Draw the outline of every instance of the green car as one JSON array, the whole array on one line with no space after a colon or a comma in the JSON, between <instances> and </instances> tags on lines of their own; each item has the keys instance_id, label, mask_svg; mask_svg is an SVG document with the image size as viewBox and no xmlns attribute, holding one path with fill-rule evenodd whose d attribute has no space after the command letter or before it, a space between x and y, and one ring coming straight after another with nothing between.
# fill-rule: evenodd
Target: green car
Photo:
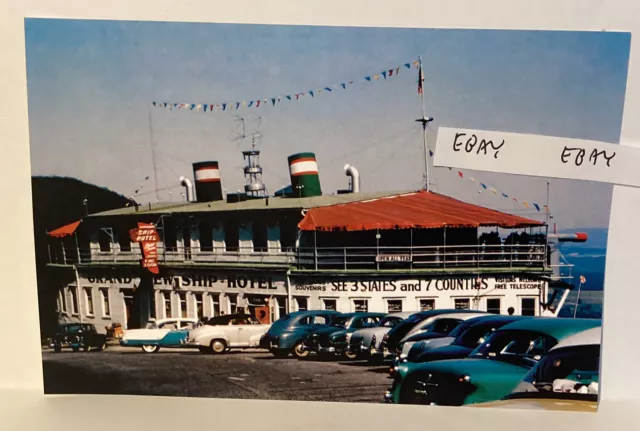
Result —
<instances>
[{"instance_id":1,"label":"green car","mask_svg":"<svg viewBox=\"0 0 640 431\"><path fill-rule=\"evenodd\" d=\"M399 404L416 404L457 406L498 400L511 393L530 369L553 347L560 341L572 335L601 325L601 319L568 319L540 317L522 320L504 326L489 337L466 358L419 363L405 363L400 365L391 388L385 395L384 402Z\"/></svg>"}]
</instances>

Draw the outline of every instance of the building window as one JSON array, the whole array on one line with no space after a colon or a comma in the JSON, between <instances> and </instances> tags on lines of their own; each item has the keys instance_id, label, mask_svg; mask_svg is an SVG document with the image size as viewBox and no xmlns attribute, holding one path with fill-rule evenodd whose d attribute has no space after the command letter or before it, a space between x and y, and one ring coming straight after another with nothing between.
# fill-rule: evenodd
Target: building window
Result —
<instances>
[{"instance_id":1,"label":"building window","mask_svg":"<svg viewBox=\"0 0 640 431\"><path fill-rule=\"evenodd\" d=\"M337 307L337 300L335 299L323 299L324 309L327 310L331 310L336 311Z\"/></svg>"},{"instance_id":2,"label":"building window","mask_svg":"<svg viewBox=\"0 0 640 431\"><path fill-rule=\"evenodd\" d=\"M435 300L433 299L420 299L419 302L419 307L420 311L425 311L434 310L435 306Z\"/></svg>"},{"instance_id":3,"label":"building window","mask_svg":"<svg viewBox=\"0 0 640 431\"><path fill-rule=\"evenodd\" d=\"M156 291L152 291L149 295L149 318L152 319L156 319Z\"/></svg>"},{"instance_id":4,"label":"building window","mask_svg":"<svg viewBox=\"0 0 640 431\"><path fill-rule=\"evenodd\" d=\"M66 313L66 309L65 290L61 288L58 292L58 311L65 313Z\"/></svg>"},{"instance_id":5,"label":"building window","mask_svg":"<svg viewBox=\"0 0 640 431\"><path fill-rule=\"evenodd\" d=\"M237 252L239 249L239 226L235 221L231 220L226 223L224 231L225 235L225 246L227 252Z\"/></svg>"},{"instance_id":6,"label":"building window","mask_svg":"<svg viewBox=\"0 0 640 431\"><path fill-rule=\"evenodd\" d=\"M238 298L237 294L231 294L233 295L228 295L229 307L230 314L236 314L238 310L238 306L237 302Z\"/></svg>"},{"instance_id":7,"label":"building window","mask_svg":"<svg viewBox=\"0 0 640 431\"><path fill-rule=\"evenodd\" d=\"M196 314L196 318L200 318L204 317L204 294L194 294L194 299Z\"/></svg>"},{"instance_id":8,"label":"building window","mask_svg":"<svg viewBox=\"0 0 640 431\"><path fill-rule=\"evenodd\" d=\"M267 226L265 220L255 220L252 224L252 234L253 246L254 252L263 253L268 251L268 243Z\"/></svg>"},{"instance_id":9,"label":"building window","mask_svg":"<svg viewBox=\"0 0 640 431\"><path fill-rule=\"evenodd\" d=\"M368 300L364 299L357 299L353 301L354 307L354 311L357 312L368 312Z\"/></svg>"},{"instance_id":10,"label":"building window","mask_svg":"<svg viewBox=\"0 0 640 431\"><path fill-rule=\"evenodd\" d=\"M296 223L282 223L280 226L280 234L281 252L289 252L294 251L296 246L297 236L298 232Z\"/></svg>"},{"instance_id":11,"label":"building window","mask_svg":"<svg viewBox=\"0 0 640 431\"><path fill-rule=\"evenodd\" d=\"M199 225L199 236L200 252L213 252L213 228L211 223L207 221L201 221Z\"/></svg>"},{"instance_id":12,"label":"building window","mask_svg":"<svg viewBox=\"0 0 640 431\"><path fill-rule=\"evenodd\" d=\"M118 236L118 240L120 248L120 251L125 252L130 252L131 250L131 239L128 233L120 233Z\"/></svg>"},{"instance_id":13,"label":"building window","mask_svg":"<svg viewBox=\"0 0 640 431\"><path fill-rule=\"evenodd\" d=\"M468 298L455 298L454 303L454 308L457 309L461 309L466 310L470 309L470 299Z\"/></svg>"},{"instance_id":14,"label":"building window","mask_svg":"<svg viewBox=\"0 0 640 431\"><path fill-rule=\"evenodd\" d=\"M295 299L298 311L306 311L308 308L308 298L304 297L296 297Z\"/></svg>"},{"instance_id":15,"label":"building window","mask_svg":"<svg viewBox=\"0 0 640 431\"><path fill-rule=\"evenodd\" d=\"M163 299L164 305L164 318L168 318L172 317L171 293L169 292L162 292Z\"/></svg>"},{"instance_id":16,"label":"building window","mask_svg":"<svg viewBox=\"0 0 640 431\"><path fill-rule=\"evenodd\" d=\"M179 295L178 296L180 305L180 312L181 312L180 316L183 318L187 318L188 316L186 293L182 292L177 294Z\"/></svg>"},{"instance_id":17,"label":"building window","mask_svg":"<svg viewBox=\"0 0 640 431\"><path fill-rule=\"evenodd\" d=\"M212 294L210 295L212 306L212 313L213 313L212 317L219 316L220 314L220 295L218 294Z\"/></svg>"},{"instance_id":18,"label":"building window","mask_svg":"<svg viewBox=\"0 0 640 431\"><path fill-rule=\"evenodd\" d=\"M101 288L100 291L102 306L103 317L109 317L111 313L110 312L110 303L109 292L108 288Z\"/></svg>"},{"instance_id":19,"label":"building window","mask_svg":"<svg viewBox=\"0 0 640 431\"><path fill-rule=\"evenodd\" d=\"M111 235L106 231L102 228L99 232L98 237L99 247L101 252L109 252L111 251L112 241Z\"/></svg>"},{"instance_id":20,"label":"building window","mask_svg":"<svg viewBox=\"0 0 640 431\"><path fill-rule=\"evenodd\" d=\"M387 303L387 312L390 313L401 312L403 311L403 307L402 300L388 300Z\"/></svg>"},{"instance_id":21,"label":"building window","mask_svg":"<svg viewBox=\"0 0 640 431\"><path fill-rule=\"evenodd\" d=\"M536 314L536 298L521 298L521 315L524 316L535 316Z\"/></svg>"},{"instance_id":22,"label":"building window","mask_svg":"<svg viewBox=\"0 0 640 431\"><path fill-rule=\"evenodd\" d=\"M487 301L486 311L489 313L496 314L500 314L501 312L501 299L499 298L488 298Z\"/></svg>"},{"instance_id":23,"label":"building window","mask_svg":"<svg viewBox=\"0 0 640 431\"><path fill-rule=\"evenodd\" d=\"M287 313L287 299L283 297L279 297L281 298L277 298L278 316L278 318L285 316Z\"/></svg>"},{"instance_id":24,"label":"building window","mask_svg":"<svg viewBox=\"0 0 640 431\"><path fill-rule=\"evenodd\" d=\"M94 315L94 311L93 298L92 291L91 287L86 287L83 289L84 293L84 298L86 310L86 314L91 316Z\"/></svg>"},{"instance_id":25,"label":"building window","mask_svg":"<svg viewBox=\"0 0 640 431\"><path fill-rule=\"evenodd\" d=\"M77 288L73 287L69 289L71 296L71 313L74 314L78 314L78 307Z\"/></svg>"}]
</instances>

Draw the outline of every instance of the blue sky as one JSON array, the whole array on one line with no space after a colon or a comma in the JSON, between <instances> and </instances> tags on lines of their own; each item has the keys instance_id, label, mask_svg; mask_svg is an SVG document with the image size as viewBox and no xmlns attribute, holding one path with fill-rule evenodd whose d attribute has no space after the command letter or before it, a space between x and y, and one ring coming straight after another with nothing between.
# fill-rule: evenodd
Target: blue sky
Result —
<instances>
[{"instance_id":1,"label":"blue sky","mask_svg":"<svg viewBox=\"0 0 640 431\"><path fill-rule=\"evenodd\" d=\"M157 186L161 189L160 200L181 200L177 177L191 174L191 161L219 160L225 189L232 192L243 187L241 150L248 148L248 142L233 141L240 125L234 115L244 116L248 128L259 128L265 181L271 192L288 183L287 156L300 151L313 151L317 155L323 189L329 194L348 185L341 167L348 162L360 170L363 191L417 189L422 182L421 130L413 120L421 115L421 103L416 90L417 71L402 68L398 76L378 83L366 83L363 77L396 67L423 55L427 114L436 118L428 137L433 150L438 125L560 136L618 143L625 92L630 35L623 33L534 32L282 26L28 19L25 24L32 165L32 174L73 176L130 195L143 184L139 201L155 200L151 143L156 147ZM551 180L551 207L561 228L607 226L612 186L582 182ZM204 103L261 99L315 89L352 80L357 81L345 90L262 108L210 114L182 111L149 110L151 100ZM478 193L478 186L445 168L432 169L435 190L474 203L529 216L537 216L514 203L487 193ZM493 187L526 201L545 203L546 180L467 171L464 176L473 176Z\"/></svg>"}]
</instances>

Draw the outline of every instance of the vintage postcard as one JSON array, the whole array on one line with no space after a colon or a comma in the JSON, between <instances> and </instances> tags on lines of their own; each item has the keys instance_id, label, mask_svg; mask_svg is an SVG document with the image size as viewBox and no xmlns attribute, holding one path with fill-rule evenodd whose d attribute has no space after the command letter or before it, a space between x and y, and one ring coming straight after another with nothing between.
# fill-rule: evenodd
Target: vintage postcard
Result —
<instances>
[{"instance_id":1,"label":"vintage postcard","mask_svg":"<svg viewBox=\"0 0 640 431\"><path fill-rule=\"evenodd\" d=\"M612 188L609 184L433 166L439 128L462 128L619 143L631 36L627 33L403 29L30 19L25 21L35 239L45 392L384 403L484 407L491 406L596 411L598 399L603 287Z\"/></svg>"}]
</instances>

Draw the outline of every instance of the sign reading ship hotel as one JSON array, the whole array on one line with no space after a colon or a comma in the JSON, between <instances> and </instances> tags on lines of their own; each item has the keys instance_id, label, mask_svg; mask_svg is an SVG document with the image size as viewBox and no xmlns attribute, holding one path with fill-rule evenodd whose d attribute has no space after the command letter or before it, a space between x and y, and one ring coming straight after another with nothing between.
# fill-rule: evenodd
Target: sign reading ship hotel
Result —
<instances>
[{"instance_id":1,"label":"sign reading ship hotel","mask_svg":"<svg viewBox=\"0 0 640 431\"><path fill-rule=\"evenodd\" d=\"M95 309L91 321L101 328L119 320L127 328L144 327L150 319L182 316L203 317L240 312L256 312L256 304L269 304L272 320L298 310L331 309L341 312L361 311L390 312L445 308L489 310L506 314L509 307L524 315L541 315L547 304L567 289L562 275L557 244L561 241L585 242L587 236L549 234L546 223L485 208L425 190L403 193L361 193L358 172L352 165L345 166L350 188L331 195L322 193L315 153L301 153L288 157L291 184L268 197L261 176L257 150L244 151L246 183L244 192L223 194L221 170L217 160L193 163L195 185L183 180L188 202L175 205L130 206L88 216L82 221L51 231L51 265L68 268L71 280L77 267L79 286L71 281L59 287L62 300L74 297L70 289L99 298L106 304ZM150 221L162 218L162 236ZM100 239L101 231L113 231L112 240ZM61 242L61 238L76 235L76 241ZM138 263L146 270L141 274Z\"/></svg>"}]
</instances>

